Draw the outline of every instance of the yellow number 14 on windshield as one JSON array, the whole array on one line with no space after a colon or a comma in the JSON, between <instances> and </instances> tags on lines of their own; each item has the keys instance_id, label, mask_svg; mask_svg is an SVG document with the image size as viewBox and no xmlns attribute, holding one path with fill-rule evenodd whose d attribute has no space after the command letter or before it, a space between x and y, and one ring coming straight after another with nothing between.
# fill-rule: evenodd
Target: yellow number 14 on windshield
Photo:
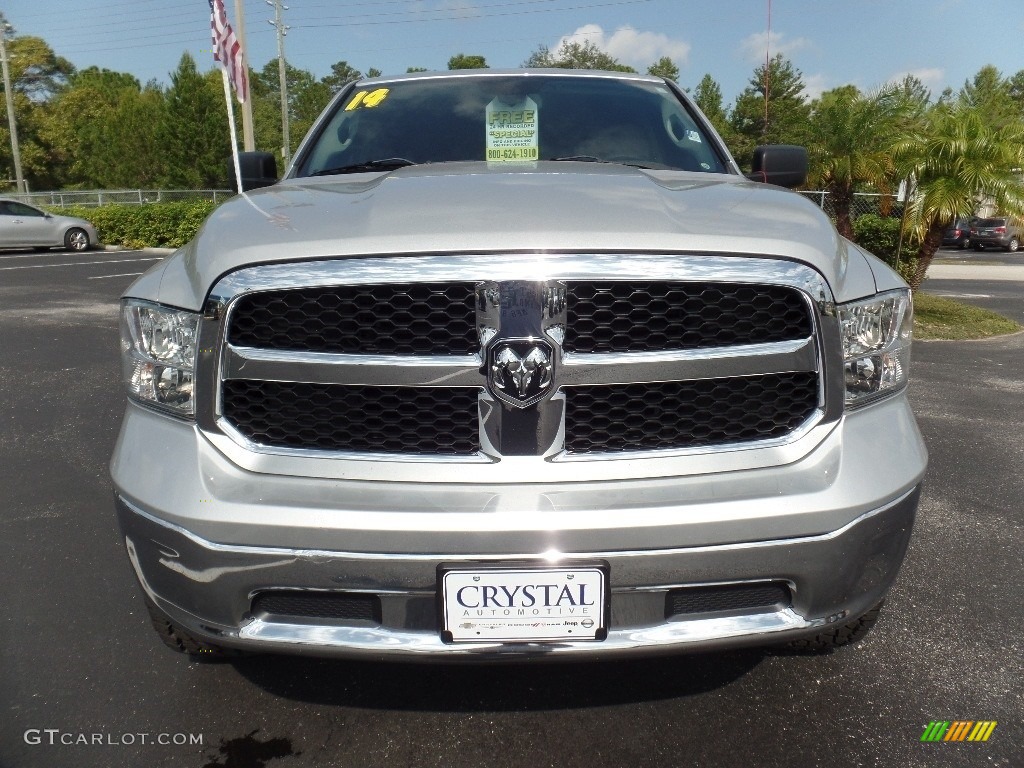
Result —
<instances>
[{"instance_id":1,"label":"yellow number 14 on windshield","mask_svg":"<svg viewBox=\"0 0 1024 768\"><path fill-rule=\"evenodd\" d=\"M360 107L372 108L377 106L385 99L389 92L388 88L381 88L371 91L363 91L357 92L347 105L344 111L352 111Z\"/></svg>"}]
</instances>

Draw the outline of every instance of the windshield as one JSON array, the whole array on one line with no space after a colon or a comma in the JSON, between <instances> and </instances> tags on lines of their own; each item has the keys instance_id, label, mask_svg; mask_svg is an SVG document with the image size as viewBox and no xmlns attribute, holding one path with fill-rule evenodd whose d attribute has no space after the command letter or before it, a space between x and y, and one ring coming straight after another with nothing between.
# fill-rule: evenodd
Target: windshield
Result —
<instances>
[{"instance_id":1,"label":"windshield","mask_svg":"<svg viewBox=\"0 0 1024 768\"><path fill-rule=\"evenodd\" d=\"M546 160L623 163L648 168L723 173L726 167L712 141L666 84L613 78L534 74L518 76L466 76L408 80L355 89L346 94L297 165L299 176L395 169L403 165L457 161L485 161L491 163L518 163Z\"/></svg>"}]
</instances>

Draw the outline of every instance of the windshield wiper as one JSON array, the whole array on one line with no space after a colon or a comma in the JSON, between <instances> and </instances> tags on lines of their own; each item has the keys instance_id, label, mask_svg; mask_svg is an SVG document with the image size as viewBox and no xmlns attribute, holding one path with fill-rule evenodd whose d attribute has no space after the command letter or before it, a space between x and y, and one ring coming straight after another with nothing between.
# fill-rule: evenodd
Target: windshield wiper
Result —
<instances>
[{"instance_id":1,"label":"windshield wiper","mask_svg":"<svg viewBox=\"0 0 1024 768\"><path fill-rule=\"evenodd\" d=\"M312 176L332 175L376 171L387 171L418 164L413 161L404 158L392 157L394 158L379 159L325 169L311 173Z\"/></svg>"},{"instance_id":2,"label":"windshield wiper","mask_svg":"<svg viewBox=\"0 0 1024 768\"><path fill-rule=\"evenodd\" d=\"M643 169L651 169L650 166L636 163L619 160L611 160L589 155L573 155L571 156L565 156L548 158L548 161L555 162L584 162L610 164L618 164Z\"/></svg>"}]
</instances>

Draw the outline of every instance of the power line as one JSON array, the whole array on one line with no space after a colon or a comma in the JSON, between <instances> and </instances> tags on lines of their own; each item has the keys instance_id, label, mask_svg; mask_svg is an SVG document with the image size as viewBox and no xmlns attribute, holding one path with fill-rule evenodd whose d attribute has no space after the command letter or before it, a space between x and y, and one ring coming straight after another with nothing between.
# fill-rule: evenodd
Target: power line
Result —
<instances>
[{"instance_id":1,"label":"power line","mask_svg":"<svg viewBox=\"0 0 1024 768\"><path fill-rule=\"evenodd\" d=\"M463 20L460 12L470 10L471 6L460 6L456 8L437 9L427 13L446 14L424 17L422 12L399 12L379 14L368 14L346 17L327 17L345 19L336 23L324 23L323 19L317 18L305 23L293 22L290 26L295 29L348 27L357 28L399 24L412 24ZM575 5L478 14L473 20L552 13L628 5L645 4L656 0L607 0L603 2L580 3ZM143 40L159 39L164 42L154 44L163 46L192 39L192 37L167 40L164 34L140 36L127 34L124 28L110 29L110 35L124 39ZM113 48L84 44L80 46L73 45L63 48L61 53L74 53L147 47L135 43L119 45ZM476 9L517 7L544 2L551 2L555 0L520 0L520 2L508 2L472 7ZM412 16L412 18L384 19L378 17L392 15Z\"/></svg>"}]
</instances>

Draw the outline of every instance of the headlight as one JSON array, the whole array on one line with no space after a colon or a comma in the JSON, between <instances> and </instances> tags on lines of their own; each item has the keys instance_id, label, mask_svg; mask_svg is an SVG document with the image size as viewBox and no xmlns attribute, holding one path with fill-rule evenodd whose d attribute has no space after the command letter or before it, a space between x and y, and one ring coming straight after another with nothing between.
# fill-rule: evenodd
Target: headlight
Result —
<instances>
[{"instance_id":1,"label":"headlight","mask_svg":"<svg viewBox=\"0 0 1024 768\"><path fill-rule=\"evenodd\" d=\"M910 290L898 290L877 295L871 299L838 306L844 353L845 401L848 407L860 405L899 391L908 381L913 318L912 300Z\"/></svg>"},{"instance_id":2,"label":"headlight","mask_svg":"<svg viewBox=\"0 0 1024 768\"><path fill-rule=\"evenodd\" d=\"M121 316L121 339L123 375L129 396L184 416L194 415L193 386L199 318L198 314L130 299L123 302Z\"/></svg>"}]
</instances>

